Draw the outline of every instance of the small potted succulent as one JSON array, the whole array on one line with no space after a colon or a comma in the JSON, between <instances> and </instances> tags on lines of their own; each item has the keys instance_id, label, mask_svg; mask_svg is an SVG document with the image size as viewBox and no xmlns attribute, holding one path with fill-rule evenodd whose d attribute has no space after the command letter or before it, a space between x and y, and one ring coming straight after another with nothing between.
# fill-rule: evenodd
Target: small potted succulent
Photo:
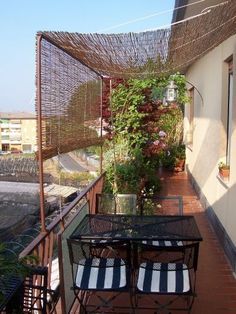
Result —
<instances>
[{"instance_id":1,"label":"small potted succulent","mask_svg":"<svg viewBox=\"0 0 236 314\"><path fill-rule=\"evenodd\" d=\"M227 164L223 162L220 162L218 166L220 176L224 179L228 179L229 178L230 170L230 166Z\"/></svg>"}]
</instances>

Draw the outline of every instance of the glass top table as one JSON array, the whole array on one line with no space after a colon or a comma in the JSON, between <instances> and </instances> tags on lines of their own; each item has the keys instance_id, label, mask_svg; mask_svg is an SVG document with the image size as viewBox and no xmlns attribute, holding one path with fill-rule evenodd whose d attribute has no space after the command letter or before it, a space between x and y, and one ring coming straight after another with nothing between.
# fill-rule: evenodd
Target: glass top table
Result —
<instances>
[{"instance_id":1,"label":"glass top table","mask_svg":"<svg viewBox=\"0 0 236 314\"><path fill-rule=\"evenodd\" d=\"M203 240L195 220L194 216L160 216L156 215L150 216L142 215L144 216L136 215L104 215L96 214L94 215L90 214L85 216L76 228L70 237L72 239L105 240L120 240L124 241L131 240L135 241L152 240L166 240L199 241Z\"/></svg>"}]
</instances>

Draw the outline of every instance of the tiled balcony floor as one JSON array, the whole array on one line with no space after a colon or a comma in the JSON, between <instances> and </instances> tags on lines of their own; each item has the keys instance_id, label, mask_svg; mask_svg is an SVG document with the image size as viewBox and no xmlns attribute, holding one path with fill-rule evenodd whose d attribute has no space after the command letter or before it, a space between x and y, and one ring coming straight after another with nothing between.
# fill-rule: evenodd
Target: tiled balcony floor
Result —
<instances>
[{"instance_id":1,"label":"tiled balcony floor","mask_svg":"<svg viewBox=\"0 0 236 314\"><path fill-rule=\"evenodd\" d=\"M160 173L163 187L161 195L165 196L178 195L182 195L184 204L184 214L193 214L196 218L197 223L203 238L203 241L200 245L199 262L196 289L197 295L191 313L194 314L236 314L236 281L226 257L218 241L216 236L209 223L196 194L187 178L186 173L171 174L173 173ZM139 313L151 313L148 311L136 311ZM74 309L72 313L79 313L79 310Z\"/></svg>"},{"instance_id":2,"label":"tiled balcony floor","mask_svg":"<svg viewBox=\"0 0 236 314\"><path fill-rule=\"evenodd\" d=\"M217 238L208 221L196 194L187 178L186 173L179 173L175 175L164 173L161 175L163 187L161 194L164 195L182 195L184 204L184 214L193 214L196 218L197 223L203 238L203 241L200 245L200 249L197 279L196 289L197 293L191 314L236 314L236 281L226 257L219 243Z\"/></svg>"}]
</instances>

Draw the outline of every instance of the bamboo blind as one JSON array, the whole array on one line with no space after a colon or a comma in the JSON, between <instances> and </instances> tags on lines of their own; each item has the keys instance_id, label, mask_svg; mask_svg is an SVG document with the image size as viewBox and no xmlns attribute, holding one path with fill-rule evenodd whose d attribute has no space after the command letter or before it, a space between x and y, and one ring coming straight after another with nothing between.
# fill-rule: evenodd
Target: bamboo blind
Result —
<instances>
[{"instance_id":1,"label":"bamboo blind","mask_svg":"<svg viewBox=\"0 0 236 314\"><path fill-rule=\"evenodd\" d=\"M116 34L85 34L61 32L42 32L38 34L42 36L41 55L41 82L42 143L44 160L57 154L92 145L101 143L99 131L101 112L101 77L124 78L142 78L181 71L185 71L188 66L228 38L236 33L236 0L229 0L196 18L184 22L166 29L138 33Z\"/></svg>"},{"instance_id":2,"label":"bamboo blind","mask_svg":"<svg viewBox=\"0 0 236 314\"><path fill-rule=\"evenodd\" d=\"M64 153L75 149L100 143L101 140L99 132L100 123L99 122L100 117L101 89L101 77L66 53L43 38L41 45L41 90L42 138L43 158L46 159L61 153Z\"/></svg>"}]
</instances>

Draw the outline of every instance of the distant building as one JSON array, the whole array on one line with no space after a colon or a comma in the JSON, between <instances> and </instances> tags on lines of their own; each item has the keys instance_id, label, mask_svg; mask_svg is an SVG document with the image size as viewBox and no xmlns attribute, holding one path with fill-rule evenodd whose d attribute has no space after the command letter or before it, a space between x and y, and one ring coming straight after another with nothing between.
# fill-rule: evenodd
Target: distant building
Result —
<instances>
[{"instance_id":1,"label":"distant building","mask_svg":"<svg viewBox=\"0 0 236 314\"><path fill-rule=\"evenodd\" d=\"M0 112L0 150L4 152L18 152L31 153L37 151L36 132L36 115L31 113L21 112L14 113L6 112Z\"/></svg>"}]
</instances>

